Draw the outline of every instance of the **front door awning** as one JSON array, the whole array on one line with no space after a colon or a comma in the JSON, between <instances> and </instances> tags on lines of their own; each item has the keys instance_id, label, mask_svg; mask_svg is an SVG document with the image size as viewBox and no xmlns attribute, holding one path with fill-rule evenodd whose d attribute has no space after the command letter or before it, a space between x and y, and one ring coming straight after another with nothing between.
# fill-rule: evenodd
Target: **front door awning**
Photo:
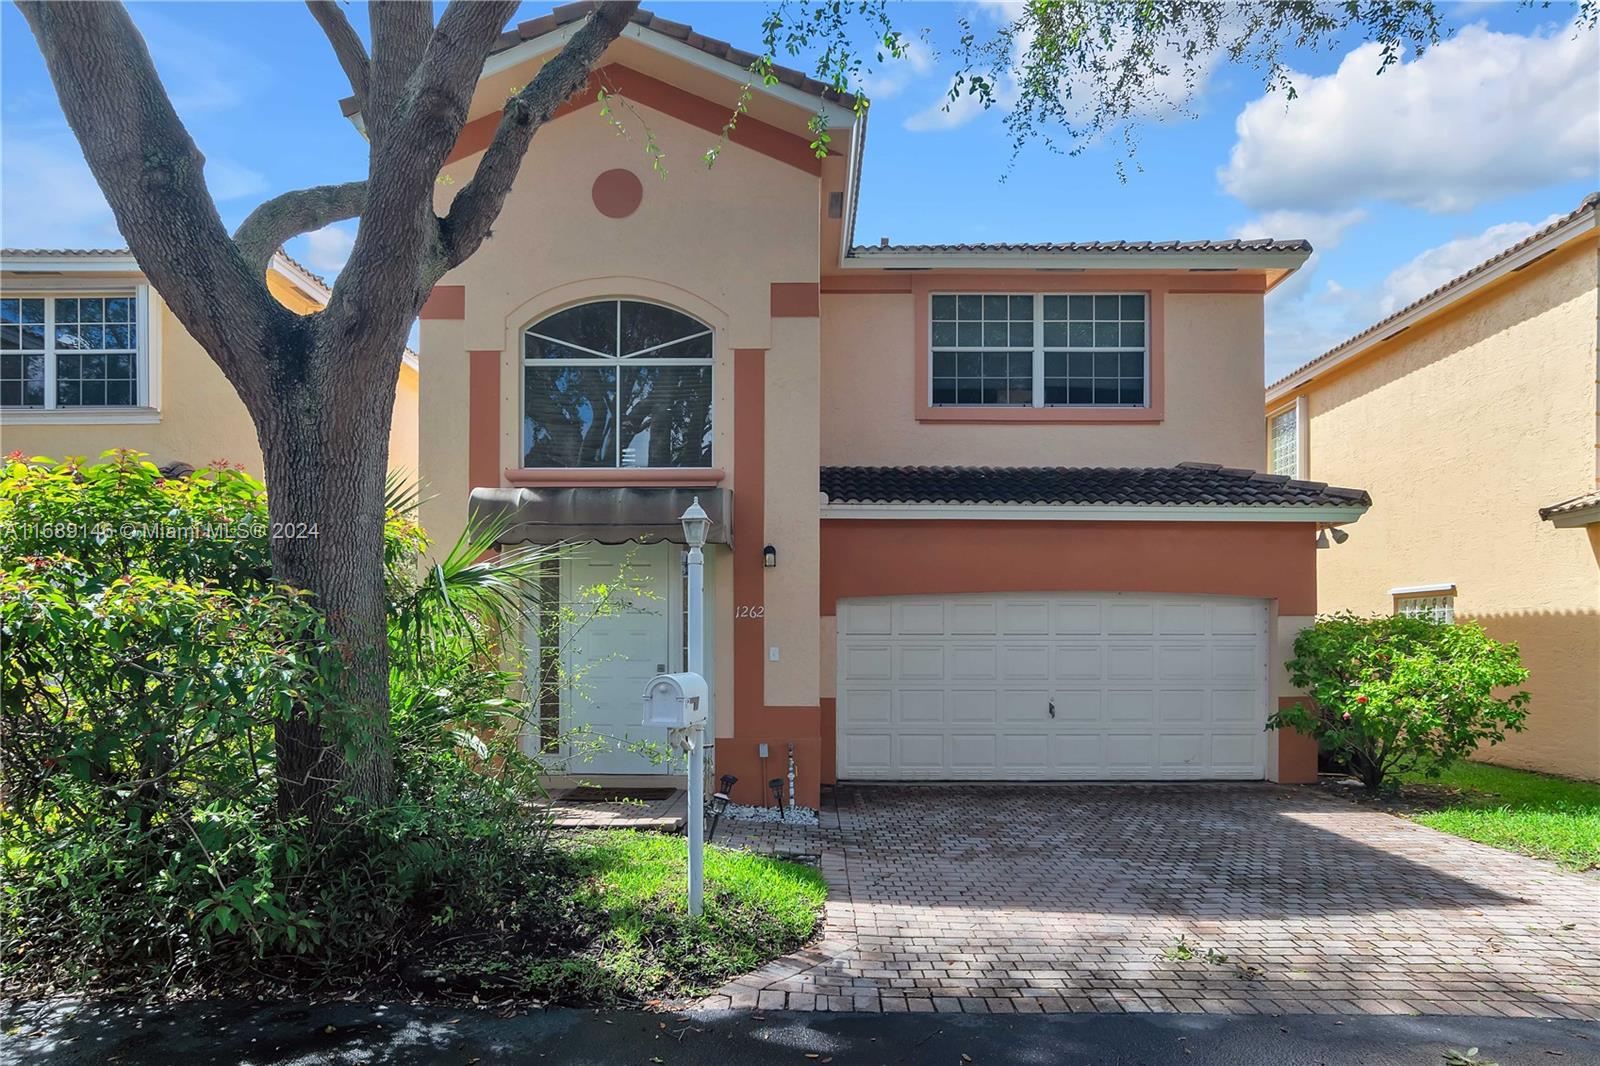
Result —
<instances>
[{"instance_id":1,"label":"front door awning","mask_svg":"<svg viewBox=\"0 0 1600 1066\"><path fill-rule=\"evenodd\" d=\"M712 521L708 542L731 545L732 492L728 488L630 487L547 487L539 488L475 488L469 500L469 520L478 523L502 519L509 524L500 544L545 544L569 541L617 544L629 541L685 542L679 518L696 497Z\"/></svg>"}]
</instances>

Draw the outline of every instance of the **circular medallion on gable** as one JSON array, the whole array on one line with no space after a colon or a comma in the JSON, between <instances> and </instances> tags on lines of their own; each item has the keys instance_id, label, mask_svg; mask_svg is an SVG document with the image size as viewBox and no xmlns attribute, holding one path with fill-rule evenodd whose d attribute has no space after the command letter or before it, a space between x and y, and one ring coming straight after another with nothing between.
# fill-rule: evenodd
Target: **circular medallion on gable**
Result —
<instances>
[{"instance_id":1,"label":"circular medallion on gable","mask_svg":"<svg viewBox=\"0 0 1600 1066\"><path fill-rule=\"evenodd\" d=\"M605 171L596 178L592 187L592 199L598 210L605 216L616 219L628 217L637 210L641 203L644 189L640 180L632 171L620 168Z\"/></svg>"}]
</instances>

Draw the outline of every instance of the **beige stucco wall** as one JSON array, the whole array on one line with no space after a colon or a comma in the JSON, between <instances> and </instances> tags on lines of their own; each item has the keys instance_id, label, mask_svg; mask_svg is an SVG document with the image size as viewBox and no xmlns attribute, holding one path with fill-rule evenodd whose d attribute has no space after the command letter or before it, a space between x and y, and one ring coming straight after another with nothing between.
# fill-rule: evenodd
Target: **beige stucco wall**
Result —
<instances>
[{"instance_id":1,"label":"beige stucco wall","mask_svg":"<svg viewBox=\"0 0 1600 1066\"><path fill-rule=\"evenodd\" d=\"M822 407L822 458L824 465L1169 465L1186 460L1260 469L1264 445L1259 385L1264 356L1263 297L1255 293L1174 293L1165 297L1165 418L1159 424L929 423L915 420L914 348L915 300L910 294L831 293L823 296L822 343L825 392ZM1110 276L1105 287L1115 289L1118 283Z\"/></svg>"},{"instance_id":2,"label":"beige stucco wall","mask_svg":"<svg viewBox=\"0 0 1600 1066\"><path fill-rule=\"evenodd\" d=\"M1350 532L1350 541L1319 553L1319 609L1389 613L1392 587L1454 582L1457 617L1480 620L1493 636L1520 644L1533 698L1527 731L1482 754L1489 761L1600 779L1600 538L1583 529L1559 529L1539 519L1538 508L1585 492L1595 485L1597 260L1593 239L1528 268L1495 289L1466 300L1431 323L1415 327L1354 368L1307 388L1309 476L1317 480L1369 489L1375 505Z\"/></svg>"},{"instance_id":3,"label":"beige stucco wall","mask_svg":"<svg viewBox=\"0 0 1600 1066\"><path fill-rule=\"evenodd\" d=\"M541 127L491 237L471 259L440 282L465 288L465 320L423 318L420 335L426 385L420 401L421 471L428 494L422 520L437 542L452 539L465 523L470 481L468 469L469 351L500 351L499 467L521 466L521 335L526 326L563 306L604 297L637 297L675 306L714 328L714 425L713 462L738 497L744 477L765 479L765 533L734 529L738 548L760 552L763 541L779 548L780 566L765 573L765 644L779 647L779 661L764 663L765 699L773 705L813 707L817 704L818 400L820 361L817 319L771 317L773 282L814 282L818 275L819 202L817 176L732 143L709 170L698 159L715 136L636 101L621 116L632 134L623 137L591 106ZM744 470L733 453L735 349L763 349L765 354L765 469ZM590 192L596 176L615 167L632 170L644 182L644 200L632 216L613 220L597 211ZM481 157L473 156L448 168L437 205L442 212ZM718 685L732 692L731 625L716 633ZM731 618L734 594L731 567L714 585L718 617ZM666 157L667 177L653 175L641 138L646 126ZM729 706L719 708L717 734L727 736L734 727Z\"/></svg>"},{"instance_id":4,"label":"beige stucco wall","mask_svg":"<svg viewBox=\"0 0 1600 1066\"><path fill-rule=\"evenodd\" d=\"M75 412L71 421L57 420L45 413L8 417L0 412L0 452L21 451L30 456L96 458L109 449L132 448L149 454L157 464L177 460L199 467L218 459L243 465L253 476L262 477L263 467L255 429L232 384L152 290L151 307L160 316L158 330L151 336L154 344L151 405L156 411L97 412L95 422L83 423ZM399 381L390 438L390 469L415 471L417 467L417 373L403 367ZM281 303L302 314L318 306L270 273L268 286ZM141 279L126 275L105 284L131 285ZM90 289L94 283L77 282L79 288Z\"/></svg>"}]
</instances>

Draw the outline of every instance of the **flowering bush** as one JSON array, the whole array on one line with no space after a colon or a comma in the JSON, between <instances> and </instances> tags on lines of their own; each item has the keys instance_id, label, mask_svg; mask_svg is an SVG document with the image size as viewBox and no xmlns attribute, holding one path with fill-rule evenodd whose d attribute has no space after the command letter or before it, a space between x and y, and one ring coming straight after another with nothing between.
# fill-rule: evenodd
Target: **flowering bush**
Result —
<instances>
[{"instance_id":1,"label":"flowering bush","mask_svg":"<svg viewBox=\"0 0 1600 1066\"><path fill-rule=\"evenodd\" d=\"M1496 642L1475 622L1446 624L1405 616L1364 617L1343 613L1323 618L1300 632L1287 665L1292 683L1312 696L1312 705L1295 704L1270 717L1268 728L1292 728L1316 738L1324 749L1344 761L1369 790L1378 790L1393 774L1420 771L1432 777L1483 745L1497 744L1510 731L1521 731L1530 695L1524 691L1505 691L1527 680L1516 645Z\"/></svg>"}]
</instances>

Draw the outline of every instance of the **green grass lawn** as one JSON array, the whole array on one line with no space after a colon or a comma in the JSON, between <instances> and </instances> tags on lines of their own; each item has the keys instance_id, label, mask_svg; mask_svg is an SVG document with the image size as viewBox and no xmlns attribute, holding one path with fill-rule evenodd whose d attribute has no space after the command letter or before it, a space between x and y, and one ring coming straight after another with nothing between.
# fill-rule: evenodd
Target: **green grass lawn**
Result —
<instances>
[{"instance_id":1,"label":"green grass lawn","mask_svg":"<svg viewBox=\"0 0 1600 1066\"><path fill-rule=\"evenodd\" d=\"M1406 796L1425 799L1437 809L1411 815L1416 821L1436 829L1504 849L1553 860L1572 870L1600 869L1600 784L1580 781L1477 763L1462 761L1434 779L1412 774L1402 779Z\"/></svg>"},{"instance_id":2,"label":"green grass lawn","mask_svg":"<svg viewBox=\"0 0 1600 1066\"><path fill-rule=\"evenodd\" d=\"M526 985L561 1001L599 1003L702 994L804 944L816 929L827 890L825 879L815 868L711 846L705 852L703 915L693 919L687 912L686 840L680 836L614 830L586 833L559 843L575 875L570 888L576 912L587 916L593 935L581 954L534 963Z\"/></svg>"}]
</instances>

